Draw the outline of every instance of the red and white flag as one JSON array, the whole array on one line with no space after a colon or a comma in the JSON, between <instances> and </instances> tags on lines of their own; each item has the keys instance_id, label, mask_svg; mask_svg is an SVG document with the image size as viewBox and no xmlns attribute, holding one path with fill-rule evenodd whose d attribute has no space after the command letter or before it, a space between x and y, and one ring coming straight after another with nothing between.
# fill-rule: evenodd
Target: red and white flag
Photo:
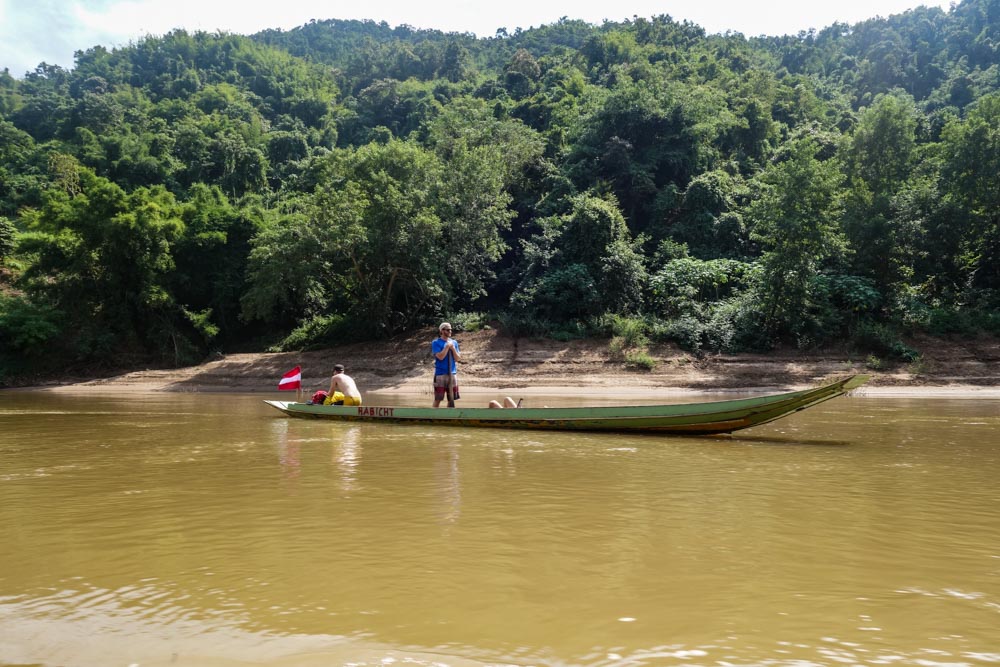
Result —
<instances>
[{"instance_id":1,"label":"red and white flag","mask_svg":"<svg viewBox=\"0 0 1000 667\"><path fill-rule=\"evenodd\" d=\"M297 366L283 375L278 385L278 390L296 390L301 388L301 370L300 366Z\"/></svg>"}]
</instances>

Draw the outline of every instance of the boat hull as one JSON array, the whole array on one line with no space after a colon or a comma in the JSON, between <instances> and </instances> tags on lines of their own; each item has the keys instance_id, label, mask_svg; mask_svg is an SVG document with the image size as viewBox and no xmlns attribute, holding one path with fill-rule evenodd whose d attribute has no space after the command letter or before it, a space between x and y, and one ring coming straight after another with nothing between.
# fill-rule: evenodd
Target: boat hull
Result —
<instances>
[{"instance_id":1,"label":"boat hull","mask_svg":"<svg viewBox=\"0 0 1000 667\"><path fill-rule=\"evenodd\" d=\"M329 419L352 422L361 422L549 430L615 432L642 432L684 435L724 434L766 423L842 395L867 382L869 376L855 375L833 383L812 389L758 397L705 403L635 406L497 409L481 408L435 408L376 406L329 406L268 400L264 402L291 417Z\"/></svg>"}]
</instances>

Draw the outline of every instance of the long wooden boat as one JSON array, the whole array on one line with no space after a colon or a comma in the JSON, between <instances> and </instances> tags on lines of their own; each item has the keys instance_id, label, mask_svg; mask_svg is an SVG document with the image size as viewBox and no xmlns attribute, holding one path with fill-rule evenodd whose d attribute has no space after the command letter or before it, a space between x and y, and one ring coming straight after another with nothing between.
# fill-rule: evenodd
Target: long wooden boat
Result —
<instances>
[{"instance_id":1,"label":"long wooden boat","mask_svg":"<svg viewBox=\"0 0 1000 667\"><path fill-rule=\"evenodd\" d=\"M646 432L666 434L722 434L763 424L844 394L868 381L868 375L853 375L844 379L812 389L750 398L702 403L639 406L526 408L514 409L397 407L391 406L329 406L269 400L264 402L292 417L333 419L342 421L530 429L625 432Z\"/></svg>"}]
</instances>

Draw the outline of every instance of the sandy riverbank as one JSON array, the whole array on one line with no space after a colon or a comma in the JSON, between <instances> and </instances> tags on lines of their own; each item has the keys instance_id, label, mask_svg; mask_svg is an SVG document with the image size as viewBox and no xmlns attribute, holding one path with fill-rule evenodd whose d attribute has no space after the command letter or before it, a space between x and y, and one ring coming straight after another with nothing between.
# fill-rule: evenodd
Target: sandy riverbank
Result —
<instances>
[{"instance_id":1,"label":"sandy riverbank","mask_svg":"<svg viewBox=\"0 0 1000 667\"><path fill-rule=\"evenodd\" d=\"M807 387L845 374L868 373L873 379L859 392L874 396L930 396L1000 398L1000 341L993 339L953 342L915 341L923 356L920 362L874 368L866 355L832 352L779 351L766 354L692 355L670 345L652 346L649 351L657 365L649 371L628 368L610 357L606 340L559 341L505 337L489 330L458 335L463 353L460 376L464 394L577 395L586 392L613 395L645 396L711 392L778 390ZM107 391L244 392L274 392L279 376L296 365L302 365L304 388L308 391L326 387L333 364L343 363L365 393L430 393L431 362L429 343L436 333L429 329L411 335L373 344L356 344L305 353L255 353L231 354L197 366L167 369L143 369L106 378L49 383L34 389L65 392Z\"/></svg>"}]
</instances>

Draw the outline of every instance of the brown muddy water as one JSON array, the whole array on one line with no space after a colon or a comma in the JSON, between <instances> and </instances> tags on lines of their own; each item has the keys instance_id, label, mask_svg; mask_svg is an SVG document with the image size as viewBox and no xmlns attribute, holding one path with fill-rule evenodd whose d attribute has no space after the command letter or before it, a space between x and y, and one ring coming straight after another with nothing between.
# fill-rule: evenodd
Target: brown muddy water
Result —
<instances>
[{"instance_id":1,"label":"brown muddy water","mask_svg":"<svg viewBox=\"0 0 1000 667\"><path fill-rule=\"evenodd\" d=\"M0 665L90 666L551 665L937 665L1000 665L1000 400L841 398L733 437L691 438L346 424L286 418L251 395L161 393L126 396L0 391ZM380 404L424 404L429 396L381 396ZM532 403L587 404L541 396Z\"/></svg>"}]
</instances>

